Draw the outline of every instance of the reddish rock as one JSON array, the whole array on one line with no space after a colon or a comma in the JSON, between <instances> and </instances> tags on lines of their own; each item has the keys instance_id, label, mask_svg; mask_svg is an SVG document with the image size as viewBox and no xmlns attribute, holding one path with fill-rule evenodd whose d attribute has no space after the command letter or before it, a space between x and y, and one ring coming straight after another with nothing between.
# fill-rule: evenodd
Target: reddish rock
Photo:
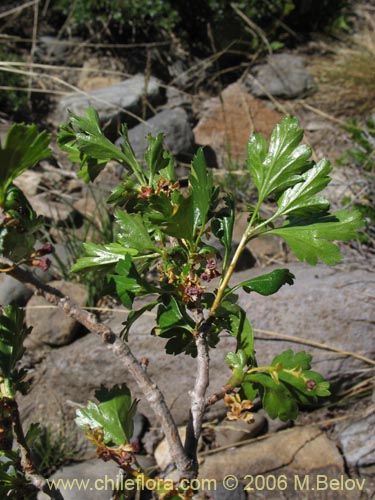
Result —
<instances>
[{"instance_id":1,"label":"reddish rock","mask_svg":"<svg viewBox=\"0 0 375 500\"><path fill-rule=\"evenodd\" d=\"M241 88L239 83L230 84L222 93L221 97L211 99L208 103L201 119L193 131L197 144L208 145L215 151L220 166L230 161L232 164L243 163L246 158L246 146L250 135L254 132L258 132L269 137L272 130L281 118L281 114L269 107L264 101L257 99Z\"/></svg>"}]
</instances>

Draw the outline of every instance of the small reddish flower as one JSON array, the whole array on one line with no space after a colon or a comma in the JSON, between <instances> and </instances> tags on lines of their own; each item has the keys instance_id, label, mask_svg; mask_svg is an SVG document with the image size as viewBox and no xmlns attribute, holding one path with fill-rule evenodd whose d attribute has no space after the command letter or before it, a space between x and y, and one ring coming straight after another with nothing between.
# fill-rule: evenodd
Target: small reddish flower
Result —
<instances>
[{"instance_id":1,"label":"small reddish flower","mask_svg":"<svg viewBox=\"0 0 375 500\"><path fill-rule=\"evenodd\" d=\"M50 268L51 264L51 263L50 259L46 258L41 258L43 259L34 259L31 261L31 265L37 267L38 267L43 271L45 272L46 271Z\"/></svg>"},{"instance_id":2,"label":"small reddish flower","mask_svg":"<svg viewBox=\"0 0 375 500\"><path fill-rule=\"evenodd\" d=\"M307 391L312 391L316 386L317 385L315 381L310 379L308 380L307 380L305 384Z\"/></svg>"}]
</instances>

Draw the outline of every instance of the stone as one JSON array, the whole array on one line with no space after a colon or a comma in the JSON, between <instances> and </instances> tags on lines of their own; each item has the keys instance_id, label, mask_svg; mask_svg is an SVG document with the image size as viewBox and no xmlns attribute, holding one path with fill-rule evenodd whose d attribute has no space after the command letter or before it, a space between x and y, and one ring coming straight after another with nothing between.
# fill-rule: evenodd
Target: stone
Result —
<instances>
[{"instance_id":1,"label":"stone","mask_svg":"<svg viewBox=\"0 0 375 500\"><path fill-rule=\"evenodd\" d=\"M180 157L191 157L194 147L194 138L186 111L181 108L174 108L172 109L166 109L158 113L144 123L142 123L129 130L129 140L138 159L143 159L148 144L147 137L150 133L154 136L161 132L165 135L165 146L172 155ZM124 141L121 136L116 142L117 146Z\"/></svg>"},{"instance_id":2,"label":"stone","mask_svg":"<svg viewBox=\"0 0 375 500\"><path fill-rule=\"evenodd\" d=\"M87 461L65 466L54 473L49 479L54 479L71 480L73 484L68 488L59 488L64 500L103 500L103 498L110 498L112 490L112 485L116 483L116 477L120 482L119 470L117 465L112 461L105 462L99 459L93 459ZM47 500L50 498L45 494L41 492L37 496L38 500Z\"/></svg>"},{"instance_id":3,"label":"stone","mask_svg":"<svg viewBox=\"0 0 375 500\"><path fill-rule=\"evenodd\" d=\"M254 131L269 137L272 130L281 118L280 113L268 107L266 103L252 96L237 83L228 86L222 93L221 98L217 97L208 100L199 122L193 130L196 144L209 146L215 151L219 167L229 163L233 165L243 165L247 156L247 144L250 136Z\"/></svg>"},{"instance_id":4,"label":"stone","mask_svg":"<svg viewBox=\"0 0 375 500\"><path fill-rule=\"evenodd\" d=\"M233 445L240 441L252 438L260 435L266 426L266 418L262 415L255 413L254 416L254 422L250 423L247 423L243 421L224 421L215 427L215 446L220 447Z\"/></svg>"},{"instance_id":5,"label":"stone","mask_svg":"<svg viewBox=\"0 0 375 500\"><path fill-rule=\"evenodd\" d=\"M43 175L41 172L37 172L33 170L27 170L14 180L14 184L22 190L26 197L31 197L37 194L39 186L42 180Z\"/></svg>"},{"instance_id":6,"label":"stone","mask_svg":"<svg viewBox=\"0 0 375 500\"><path fill-rule=\"evenodd\" d=\"M346 478L343 459L335 444L319 429L311 426L295 428L279 432L263 439L258 439L253 443L212 454L203 457L203 462L200 467L199 477L222 481L226 475L234 475L239 481L239 486L250 483L251 477L264 476L264 479L272 475L285 477L288 494L285 498L301 498L301 491L296 491L294 479L297 475L302 481L307 475L312 486L316 481L317 475L322 474L329 478L335 478L339 476ZM251 498L265 498L263 494L267 493L267 498L281 498L280 488L271 489L264 487L251 492ZM340 491L344 498L353 498ZM332 495L323 498L336 498ZM282 495L287 495L285 490Z\"/></svg>"},{"instance_id":7,"label":"stone","mask_svg":"<svg viewBox=\"0 0 375 500\"><path fill-rule=\"evenodd\" d=\"M164 438L158 445L155 450L154 455L157 464L161 471L164 471L169 465L173 463L173 461L169 449L168 444L166 439ZM182 443L184 443L186 436L186 427L178 427L178 432L181 439Z\"/></svg>"},{"instance_id":8,"label":"stone","mask_svg":"<svg viewBox=\"0 0 375 500\"><path fill-rule=\"evenodd\" d=\"M229 489L225 486L223 482L218 482L216 485L215 491L211 492L211 496L212 500L247 500L248 497L242 485L237 487L234 489Z\"/></svg>"},{"instance_id":9,"label":"stone","mask_svg":"<svg viewBox=\"0 0 375 500\"><path fill-rule=\"evenodd\" d=\"M30 202L33 208L37 214L42 216L58 225L74 225L77 221L78 212L72 207L68 200L66 202L54 200L48 192L44 193L41 193L31 197Z\"/></svg>"},{"instance_id":10,"label":"stone","mask_svg":"<svg viewBox=\"0 0 375 500\"><path fill-rule=\"evenodd\" d=\"M351 468L358 470L375 465L375 436L374 432L375 424L375 406L371 405L366 411L359 413L361 415L336 424L335 429L342 451L345 457L346 464Z\"/></svg>"},{"instance_id":11,"label":"stone","mask_svg":"<svg viewBox=\"0 0 375 500\"><path fill-rule=\"evenodd\" d=\"M12 303L23 307L34 293L22 283L5 273L0 273L0 305L6 306ZM45 283L53 279L54 272L51 268L46 271L35 267L21 266L30 271L41 281ZM48 256L52 262L54 259L53 254ZM42 245L35 245L38 247Z\"/></svg>"},{"instance_id":12,"label":"stone","mask_svg":"<svg viewBox=\"0 0 375 500\"><path fill-rule=\"evenodd\" d=\"M333 269L326 266L307 267L301 263L288 266L296 276L296 283L292 286L285 285L272 299L239 291L241 304L248 311L256 336L255 346L259 365L269 364L276 354L291 348L297 352L302 350L313 354L313 369L322 373L332 384L333 391L353 384L353 379L358 380L371 374L364 362L349 356L279 338L273 339L272 335L262 334L259 329L301 337L366 356L370 358L374 356L373 326L374 312L370 300L373 278L372 274L366 270L337 267ZM64 431L70 439L82 446L86 439L74 424L74 404L86 404L102 383L109 388L115 383L127 383L134 397L141 398L138 410L149 419L152 427L156 427L158 423L149 405L121 361L92 333L68 345L49 351L45 358L33 371L33 383L29 394L20 397L21 413L26 422L42 420L45 424ZM176 357L166 356L164 349L165 340L149 335L155 323L155 312L151 311L140 318L133 326L129 334L129 344L136 357L149 359L147 371L166 395L166 400L178 425L186 425L190 403L189 393L194 382L195 361L184 355ZM235 349L236 342L233 337L225 335L216 348L210 351L210 383L208 395L220 390L230 376L230 371L223 361L226 353ZM108 323L117 334L120 330L128 312L124 309L114 313ZM245 273L236 273L233 277L233 283L271 271L274 266L262 269L253 269ZM139 308L143 301L137 301L134 307Z\"/></svg>"},{"instance_id":13,"label":"stone","mask_svg":"<svg viewBox=\"0 0 375 500\"><path fill-rule=\"evenodd\" d=\"M85 110L90 107L94 107L97 111L99 115L101 123L111 122L107 129L116 128L116 124L125 120L128 124L137 123L133 115L141 116L143 98L146 97L148 102L154 106L158 104L162 101L162 92L159 80L153 77L147 78L141 74L137 74L124 81L111 86L90 91L83 94L70 94L61 98L58 104L54 119L56 123L60 124L68 119L68 110L79 115L83 115Z\"/></svg>"},{"instance_id":14,"label":"stone","mask_svg":"<svg viewBox=\"0 0 375 500\"><path fill-rule=\"evenodd\" d=\"M29 289L22 283L8 275L4 273L0 273L0 305L6 306L12 303L21 306L25 305L27 301L32 295L32 291Z\"/></svg>"},{"instance_id":15,"label":"stone","mask_svg":"<svg viewBox=\"0 0 375 500\"><path fill-rule=\"evenodd\" d=\"M86 405L88 400L93 400L95 390L102 386L111 387L116 383L126 383L132 391L133 397L141 399L137 409L148 418L153 427L158 425L155 415L134 381L121 362L105 344L94 334L88 334L70 344L48 352L42 362L34 367L32 388L27 395L18 397L22 418L26 425L32 422L41 421L53 429L63 431L69 442L75 442L80 456L84 456L92 450L83 434L74 423L75 409L80 404ZM149 358L148 372L166 396L166 400L178 425L183 425L187 423L190 398L188 391L193 387L195 361L181 355L177 358L167 358L168 365L166 369L165 340L149 335L155 323L152 313L142 317L131 330L129 336L130 347L138 359ZM222 338L220 349L214 349L210 354L212 374L209 394L218 391L230 376L230 371L224 363L224 357L227 352L235 349L235 339L231 337ZM116 333L120 332L127 313L125 309L123 314L118 313L109 323ZM171 385L171 380L177 381Z\"/></svg>"},{"instance_id":16,"label":"stone","mask_svg":"<svg viewBox=\"0 0 375 500\"><path fill-rule=\"evenodd\" d=\"M374 331L375 311L370 299L373 295L373 275L370 271L342 266L331 267L320 265L309 267L299 263L284 265L297 277L293 286L285 285L271 298L239 291L241 305L249 314L249 318L255 331L256 339L255 346L259 366L268 365L276 355L287 349L309 352L313 357L312 369L321 373L330 381L332 393L347 387L371 375L366 362L355 358L356 354L373 360L375 353ZM270 266L261 270L255 268L245 273L237 273L232 283L236 283L271 271L278 266ZM310 340L337 349L339 352L307 345ZM291 336L289 340L277 337L277 333ZM301 343L301 338L306 340L306 344ZM276 332L274 338L271 332Z\"/></svg>"},{"instance_id":17,"label":"stone","mask_svg":"<svg viewBox=\"0 0 375 500\"><path fill-rule=\"evenodd\" d=\"M36 349L45 344L52 346L60 346L68 344L76 337L79 325L76 321L68 316L62 310L53 307L43 309L42 307L47 305L44 298L37 296L33 296L28 302L26 306L26 323L28 327L33 326L31 334L26 339L24 344L27 349ZM83 285L61 281L53 281L48 284L59 290L65 295L82 306L86 305L88 297L87 291Z\"/></svg>"},{"instance_id":18,"label":"stone","mask_svg":"<svg viewBox=\"0 0 375 500\"><path fill-rule=\"evenodd\" d=\"M259 65L254 67L255 78L248 77L246 81L246 85L253 94L258 97L268 97L269 95L278 97L295 98L311 91L314 87L314 81L312 75L305 67L303 59L287 53L281 53L268 55L266 64Z\"/></svg>"}]
</instances>

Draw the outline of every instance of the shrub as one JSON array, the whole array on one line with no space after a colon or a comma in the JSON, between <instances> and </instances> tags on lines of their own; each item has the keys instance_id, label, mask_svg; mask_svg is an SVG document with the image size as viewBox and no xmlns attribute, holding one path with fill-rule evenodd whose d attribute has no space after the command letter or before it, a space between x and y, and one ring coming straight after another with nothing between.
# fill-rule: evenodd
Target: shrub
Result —
<instances>
[{"instance_id":1,"label":"shrub","mask_svg":"<svg viewBox=\"0 0 375 500\"><path fill-rule=\"evenodd\" d=\"M258 397L271 419L295 420L300 406L315 405L320 398L329 396L329 385L320 374L311 369L311 356L303 352L283 351L265 366L257 366L252 327L244 309L239 305L237 290L271 296L283 286L293 284L295 278L288 269L279 269L233 285L231 278L240 255L250 241L267 234L276 235L286 241L299 260L315 265L320 260L332 266L342 260L339 249L331 240L352 240L363 223L358 211L341 210L333 214L329 212L329 203L320 193L330 181L330 163L324 159L316 163L311 160L311 148L301 143L303 134L295 118L286 117L275 127L268 147L263 136L255 134L249 139L247 169L257 192L257 203L248 208L248 225L232 258L231 254L235 207L232 195L221 192L214 184L202 150L198 150L192 162L188 187L182 187L177 179L172 156L164 150L162 134L149 138L143 166L138 162L128 140L127 126L122 127L123 142L120 150L103 135L96 110L89 109L83 117L72 115L68 124L61 127L58 143L80 167L80 176L87 182L94 180L111 160L118 162L124 170L123 179L107 200L116 207L114 241L107 244L85 243L85 254L73 266L74 271L103 269L115 285L118 298L130 311L120 336L115 335L110 329L59 292L41 283L19 266L26 264L48 269L46 254L52 250L50 244L34 251L35 232L42 222L23 195L12 183L17 176L48 154L48 138L45 133L38 134L34 126L13 125L0 155L4 167L0 179L0 248L2 259L0 270L26 283L38 293L99 335L113 352L115 362L123 364L135 379L159 421L166 436L170 453L182 479L175 481L164 479L154 482L154 491L162 498L184 499L193 493L188 481L197 477L199 468L197 454L204 413L207 407L224 398L228 411L228 419L251 422L254 400ZM63 498L38 473L24 437L15 395L26 390L25 372L18 364L24 353L23 341L30 332L23 324L24 311L10 305L0 311L0 425L5 461L0 463L0 472L4 480L0 490L4 497L42 488L52 498ZM139 485L148 479L135 460L136 447L131 441L137 404L126 385L116 385L111 388L100 387L95 394L96 399L77 411L76 423L96 446L98 456L104 460L112 460ZM145 312L156 309L156 325L150 334L165 339L166 354L187 355L195 373L185 442L183 446L164 396L144 368L144 363L137 361L130 349L132 326ZM220 391L207 398L209 374L209 351L219 343L222 330L236 338L236 349L224 357L230 373L227 382ZM262 208L266 200L272 202L273 211L264 216ZM134 308L135 297L144 297L147 303L139 309ZM208 242L215 238L221 244L221 254ZM13 432L20 452L12 451ZM217 287L210 292L205 285L213 280ZM179 363L178 359L171 356L169 363Z\"/></svg>"}]
</instances>

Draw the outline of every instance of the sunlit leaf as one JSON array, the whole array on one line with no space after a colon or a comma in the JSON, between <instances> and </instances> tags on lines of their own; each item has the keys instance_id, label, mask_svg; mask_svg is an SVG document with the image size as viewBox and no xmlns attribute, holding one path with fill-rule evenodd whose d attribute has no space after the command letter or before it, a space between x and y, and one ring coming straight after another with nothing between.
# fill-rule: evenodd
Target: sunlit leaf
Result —
<instances>
[{"instance_id":1,"label":"sunlit leaf","mask_svg":"<svg viewBox=\"0 0 375 500\"><path fill-rule=\"evenodd\" d=\"M304 261L312 265L316 265L319 259L329 265L333 265L342 261L342 257L339 248L329 240L345 241L356 238L357 230L363 226L363 220L359 211L353 211L341 210L332 215L312 218L308 219L296 218L288 219L282 227L267 231L270 234L275 234L282 237L286 242L299 260Z\"/></svg>"},{"instance_id":2,"label":"sunlit leaf","mask_svg":"<svg viewBox=\"0 0 375 500\"><path fill-rule=\"evenodd\" d=\"M310 147L300 144L303 137L303 130L299 128L297 119L293 117L284 117L281 122L273 130L269 146L267 151L266 143L264 138L258 134L254 134L250 139L248 145L248 155L247 164L253 181L258 190L260 203L273 193L280 192L302 180L301 175L312 166L310 161L311 151Z\"/></svg>"},{"instance_id":3,"label":"sunlit leaf","mask_svg":"<svg viewBox=\"0 0 375 500\"><path fill-rule=\"evenodd\" d=\"M131 248L126 248L122 245L118 243L112 243L105 245L99 245L92 243L84 243L83 245L87 256L79 258L76 263L72 266L71 270L74 272L78 272L85 269L103 266L113 265L122 260L128 255L132 255L134 256L138 254L138 250Z\"/></svg>"},{"instance_id":4,"label":"sunlit leaf","mask_svg":"<svg viewBox=\"0 0 375 500\"><path fill-rule=\"evenodd\" d=\"M119 446L129 443L133 433L134 424L134 420L137 404L137 400L132 400L130 391L124 383L122 386L116 385L110 390L103 387L94 394L100 404L89 401L86 407L81 409L76 410L77 417L75 420L77 425L84 431L92 430L102 428L104 432L104 442L110 446Z\"/></svg>"}]
</instances>

